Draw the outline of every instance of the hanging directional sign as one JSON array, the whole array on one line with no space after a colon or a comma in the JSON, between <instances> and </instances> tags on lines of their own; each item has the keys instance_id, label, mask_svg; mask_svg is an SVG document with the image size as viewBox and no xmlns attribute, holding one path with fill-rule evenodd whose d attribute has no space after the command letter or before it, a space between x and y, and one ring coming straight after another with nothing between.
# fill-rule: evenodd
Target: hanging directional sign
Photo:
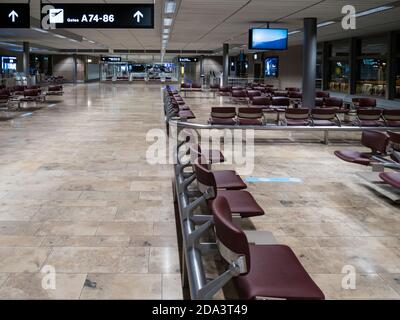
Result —
<instances>
[{"instance_id":1,"label":"hanging directional sign","mask_svg":"<svg viewBox=\"0 0 400 320\"><path fill-rule=\"evenodd\" d=\"M0 3L0 28L30 28L30 9L29 4L25 3Z\"/></svg>"},{"instance_id":2,"label":"hanging directional sign","mask_svg":"<svg viewBox=\"0 0 400 320\"><path fill-rule=\"evenodd\" d=\"M90 3L85 4L79 3L57 3L49 4L42 4L42 20L47 22L56 28L102 28L106 29L111 28L154 28L154 4L102 4Z\"/></svg>"}]
</instances>

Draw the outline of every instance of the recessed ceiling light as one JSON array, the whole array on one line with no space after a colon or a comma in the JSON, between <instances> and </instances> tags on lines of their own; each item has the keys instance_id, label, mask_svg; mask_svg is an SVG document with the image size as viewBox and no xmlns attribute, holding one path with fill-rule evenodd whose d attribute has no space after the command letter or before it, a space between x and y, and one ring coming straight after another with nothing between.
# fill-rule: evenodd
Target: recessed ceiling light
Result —
<instances>
[{"instance_id":1,"label":"recessed ceiling light","mask_svg":"<svg viewBox=\"0 0 400 320\"><path fill-rule=\"evenodd\" d=\"M376 13L392 9L395 7L393 6L383 6L374 8L364 11L360 12L355 14L355 17L360 17Z\"/></svg>"},{"instance_id":2,"label":"recessed ceiling light","mask_svg":"<svg viewBox=\"0 0 400 320\"><path fill-rule=\"evenodd\" d=\"M176 3L173 1L167 1L165 4L165 13L167 14L171 14L175 12L176 7Z\"/></svg>"},{"instance_id":3,"label":"recessed ceiling light","mask_svg":"<svg viewBox=\"0 0 400 320\"><path fill-rule=\"evenodd\" d=\"M66 39L67 37L64 36L59 34L53 34L54 36L62 39Z\"/></svg>"},{"instance_id":4,"label":"recessed ceiling light","mask_svg":"<svg viewBox=\"0 0 400 320\"><path fill-rule=\"evenodd\" d=\"M94 44L95 42L91 40L88 40L88 42Z\"/></svg>"},{"instance_id":5,"label":"recessed ceiling light","mask_svg":"<svg viewBox=\"0 0 400 320\"><path fill-rule=\"evenodd\" d=\"M290 35L296 34L302 32L299 30L295 30L290 32L287 34Z\"/></svg>"},{"instance_id":6,"label":"recessed ceiling light","mask_svg":"<svg viewBox=\"0 0 400 320\"><path fill-rule=\"evenodd\" d=\"M73 39L69 38L71 39L68 39L69 41L74 42L79 42L77 40Z\"/></svg>"},{"instance_id":7,"label":"recessed ceiling light","mask_svg":"<svg viewBox=\"0 0 400 320\"><path fill-rule=\"evenodd\" d=\"M164 26L171 26L172 24L172 18L164 18Z\"/></svg>"},{"instance_id":8,"label":"recessed ceiling light","mask_svg":"<svg viewBox=\"0 0 400 320\"><path fill-rule=\"evenodd\" d=\"M48 33L48 31L38 28L31 28L31 29L36 31L39 32L44 33Z\"/></svg>"},{"instance_id":9,"label":"recessed ceiling light","mask_svg":"<svg viewBox=\"0 0 400 320\"><path fill-rule=\"evenodd\" d=\"M164 28L163 31L164 34L169 34L170 33L170 29L166 28Z\"/></svg>"},{"instance_id":10,"label":"recessed ceiling light","mask_svg":"<svg viewBox=\"0 0 400 320\"><path fill-rule=\"evenodd\" d=\"M335 23L335 21L325 21L327 22L323 22L317 25L317 29L318 28L330 25Z\"/></svg>"}]
</instances>

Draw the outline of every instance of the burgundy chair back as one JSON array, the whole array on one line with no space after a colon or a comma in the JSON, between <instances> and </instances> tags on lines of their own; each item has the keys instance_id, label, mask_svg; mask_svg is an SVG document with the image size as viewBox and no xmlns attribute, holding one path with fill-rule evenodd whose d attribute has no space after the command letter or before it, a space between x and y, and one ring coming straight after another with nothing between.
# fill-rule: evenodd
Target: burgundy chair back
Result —
<instances>
[{"instance_id":1,"label":"burgundy chair back","mask_svg":"<svg viewBox=\"0 0 400 320\"><path fill-rule=\"evenodd\" d=\"M273 97L271 103L272 106L284 106L288 107L290 104L290 99L285 97Z\"/></svg>"},{"instance_id":2,"label":"burgundy chair back","mask_svg":"<svg viewBox=\"0 0 400 320\"><path fill-rule=\"evenodd\" d=\"M302 93L298 91L289 91L288 93L288 97L292 99L302 99Z\"/></svg>"},{"instance_id":3,"label":"burgundy chair back","mask_svg":"<svg viewBox=\"0 0 400 320\"><path fill-rule=\"evenodd\" d=\"M288 87L284 89L287 91L290 92L300 92L300 88L292 87Z\"/></svg>"},{"instance_id":4,"label":"burgundy chair back","mask_svg":"<svg viewBox=\"0 0 400 320\"><path fill-rule=\"evenodd\" d=\"M201 84L197 83L192 83L191 87L195 89L201 89L202 88Z\"/></svg>"},{"instance_id":5,"label":"burgundy chair back","mask_svg":"<svg viewBox=\"0 0 400 320\"><path fill-rule=\"evenodd\" d=\"M388 146L390 133L388 131L389 135L383 132L372 130L364 130L362 133L361 142L364 146L371 149L373 153L377 153L378 152L382 154L385 154Z\"/></svg>"},{"instance_id":6,"label":"burgundy chair back","mask_svg":"<svg viewBox=\"0 0 400 320\"><path fill-rule=\"evenodd\" d=\"M329 108L330 107L335 107L342 108L343 104L343 99L334 97L330 97L332 98L325 98L324 101L325 106Z\"/></svg>"},{"instance_id":7,"label":"burgundy chair back","mask_svg":"<svg viewBox=\"0 0 400 320\"><path fill-rule=\"evenodd\" d=\"M24 96L27 97L35 97L40 95L40 90L34 89L26 89L28 90L24 90Z\"/></svg>"},{"instance_id":8,"label":"burgundy chair back","mask_svg":"<svg viewBox=\"0 0 400 320\"><path fill-rule=\"evenodd\" d=\"M269 106L271 102L270 98L261 96L257 96L252 99L252 105L255 106Z\"/></svg>"},{"instance_id":9,"label":"burgundy chair back","mask_svg":"<svg viewBox=\"0 0 400 320\"><path fill-rule=\"evenodd\" d=\"M309 109L307 108L297 108L295 109L286 109L285 114L285 118L290 119L308 119L309 117Z\"/></svg>"},{"instance_id":10,"label":"burgundy chair back","mask_svg":"<svg viewBox=\"0 0 400 320\"><path fill-rule=\"evenodd\" d=\"M324 99L322 98L315 98L315 106L318 107L323 107L324 103Z\"/></svg>"},{"instance_id":11,"label":"burgundy chair back","mask_svg":"<svg viewBox=\"0 0 400 320\"><path fill-rule=\"evenodd\" d=\"M328 98L330 97L330 93L329 92L321 91L317 91L316 93L316 97L319 98Z\"/></svg>"},{"instance_id":12,"label":"burgundy chair back","mask_svg":"<svg viewBox=\"0 0 400 320\"><path fill-rule=\"evenodd\" d=\"M211 209L213 213L215 226L215 230L218 241L222 243L225 247L237 254L245 256L246 262L246 267L248 273L251 267L250 262L250 253L249 248L248 241L245 234L242 229L240 229L233 223L231 210L227 201L224 197L218 197L213 201Z\"/></svg>"},{"instance_id":13,"label":"burgundy chair back","mask_svg":"<svg viewBox=\"0 0 400 320\"><path fill-rule=\"evenodd\" d=\"M382 112L382 110L380 109L364 109L360 108L358 109L357 110L357 116L358 116L360 120L379 120L381 116Z\"/></svg>"},{"instance_id":14,"label":"burgundy chair back","mask_svg":"<svg viewBox=\"0 0 400 320\"><path fill-rule=\"evenodd\" d=\"M246 91L244 90L234 90L232 87L232 97L239 98L243 98L247 97Z\"/></svg>"},{"instance_id":15,"label":"burgundy chair back","mask_svg":"<svg viewBox=\"0 0 400 320\"><path fill-rule=\"evenodd\" d=\"M187 89L191 87L192 86L188 83L182 83L181 86L181 88L183 88Z\"/></svg>"},{"instance_id":16,"label":"burgundy chair back","mask_svg":"<svg viewBox=\"0 0 400 320\"><path fill-rule=\"evenodd\" d=\"M376 99L372 98L359 98L358 101L358 107L361 108L376 107Z\"/></svg>"},{"instance_id":17,"label":"burgundy chair back","mask_svg":"<svg viewBox=\"0 0 400 320\"><path fill-rule=\"evenodd\" d=\"M238 117L242 118L251 119L257 119L262 118L263 115L262 108L252 107L240 107L242 108L238 108Z\"/></svg>"},{"instance_id":18,"label":"burgundy chair back","mask_svg":"<svg viewBox=\"0 0 400 320\"><path fill-rule=\"evenodd\" d=\"M251 101L254 97L261 96L261 91L255 90L248 90L247 93L247 95L250 99Z\"/></svg>"},{"instance_id":19,"label":"burgundy chair back","mask_svg":"<svg viewBox=\"0 0 400 320\"><path fill-rule=\"evenodd\" d=\"M334 119L336 114L338 110L337 108L313 108L315 109L311 109L311 116L313 119L320 120L330 120Z\"/></svg>"},{"instance_id":20,"label":"burgundy chair back","mask_svg":"<svg viewBox=\"0 0 400 320\"><path fill-rule=\"evenodd\" d=\"M382 112L382 114L385 119L385 120L400 121L400 109L383 109Z\"/></svg>"},{"instance_id":21,"label":"burgundy chair back","mask_svg":"<svg viewBox=\"0 0 400 320\"><path fill-rule=\"evenodd\" d=\"M211 84L210 87L210 89L214 89L215 90L220 88L220 85L218 84Z\"/></svg>"},{"instance_id":22,"label":"burgundy chair back","mask_svg":"<svg viewBox=\"0 0 400 320\"><path fill-rule=\"evenodd\" d=\"M273 94L275 97L288 97L288 92L286 91L274 91Z\"/></svg>"},{"instance_id":23,"label":"burgundy chair back","mask_svg":"<svg viewBox=\"0 0 400 320\"><path fill-rule=\"evenodd\" d=\"M234 107L212 107L211 112L211 116L215 118L234 118L236 115L236 108Z\"/></svg>"}]
</instances>

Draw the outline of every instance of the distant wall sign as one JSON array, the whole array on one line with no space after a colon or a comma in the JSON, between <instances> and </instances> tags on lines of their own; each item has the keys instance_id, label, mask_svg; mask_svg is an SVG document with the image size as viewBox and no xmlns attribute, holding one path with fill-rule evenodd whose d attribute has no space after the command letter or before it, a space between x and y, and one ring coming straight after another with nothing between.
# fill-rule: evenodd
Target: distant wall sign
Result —
<instances>
[{"instance_id":1,"label":"distant wall sign","mask_svg":"<svg viewBox=\"0 0 400 320\"><path fill-rule=\"evenodd\" d=\"M42 18L42 28L46 29L55 28L101 28L105 29L116 28L154 28L154 4L117 4L82 3L55 3L51 4L42 4L41 10Z\"/></svg>"},{"instance_id":2,"label":"distant wall sign","mask_svg":"<svg viewBox=\"0 0 400 320\"><path fill-rule=\"evenodd\" d=\"M102 56L101 59L101 61L106 62L121 62L121 57L117 56Z\"/></svg>"},{"instance_id":3,"label":"distant wall sign","mask_svg":"<svg viewBox=\"0 0 400 320\"><path fill-rule=\"evenodd\" d=\"M199 60L199 58L193 57L178 57L178 61L181 62L198 62Z\"/></svg>"},{"instance_id":4,"label":"distant wall sign","mask_svg":"<svg viewBox=\"0 0 400 320\"><path fill-rule=\"evenodd\" d=\"M29 4L21 3L0 3L0 28L30 28L30 8Z\"/></svg>"}]
</instances>

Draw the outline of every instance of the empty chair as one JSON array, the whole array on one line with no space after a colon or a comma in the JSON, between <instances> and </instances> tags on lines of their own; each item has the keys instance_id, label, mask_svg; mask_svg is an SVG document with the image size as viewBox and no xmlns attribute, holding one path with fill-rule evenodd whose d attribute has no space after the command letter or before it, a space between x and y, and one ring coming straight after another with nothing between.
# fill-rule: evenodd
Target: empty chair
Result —
<instances>
[{"instance_id":1,"label":"empty chair","mask_svg":"<svg viewBox=\"0 0 400 320\"><path fill-rule=\"evenodd\" d=\"M198 83L192 83L191 88L193 91L201 91L202 89L202 85Z\"/></svg>"},{"instance_id":2,"label":"empty chair","mask_svg":"<svg viewBox=\"0 0 400 320\"><path fill-rule=\"evenodd\" d=\"M41 95L41 91L37 89L25 89L23 95L25 96L20 100L23 101L43 101L45 96Z\"/></svg>"},{"instance_id":3,"label":"empty chair","mask_svg":"<svg viewBox=\"0 0 400 320\"><path fill-rule=\"evenodd\" d=\"M196 161L200 156L207 164L220 163L221 163L225 161L225 157L224 156L221 152L220 150L211 149L207 150L203 150L200 145L201 144L192 144L189 148L188 152L190 153L192 162Z\"/></svg>"},{"instance_id":4,"label":"empty chair","mask_svg":"<svg viewBox=\"0 0 400 320\"><path fill-rule=\"evenodd\" d=\"M388 145L389 141L389 137L386 133L378 131L370 130L366 130L362 131L361 144L371 150L368 152L363 152L351 150L338 150L333 153L341 159L347 162L359 164L364 165L370 165L372 161L372 156L376 155L380 155L382 156L386 155Z\"/></svg>"},{"instance_id":5,"label":"empty chair","mask_svg":"<svg viewBox=\"0 0 400 320\"><path fill-rule=\"evenodd\" d=\"M321 91L317 91L316 93L316 97L319 98L328 98L330 97L330 93L329 92Z\"/></svg>"},{"instance_id":6,"label":"empty chair","mask_svg":"<svg viewBox=\"0 0 400 320\"><path fill-rule=\"evenodd\" d=\"M290 99L286 97L272 97L271 103L271 107L274 108L282 108L280 109L288 108L290 105Z\"/></svg>"},{"instance_id":7,"label":"empty chair","mask_svg":"<svg viewBox=\"0 0 400 320\"><path fill-rule=\"evenodd\" d=\"M10 99L10 94L8 90L4 89L0 89L0 106L7 106Z\"/></svg>"},{"instance_id":8,"label":"empty chair","mask_svg":"<svg viewBox=\"0 0 400 320\"><path fill-rule=\"evenodd\" d=\"M23 95L24 93L25 88L26 90L26 86L17 85L12 88L11 88L10 92L11 91L13 95Z\"/></svg>"},{"instance_id":9,"label":"empty chair","mask_svg":"<svg viewBox=\"0 0 400 320\"><path fill-rule=\"evenodd\" d=\"M297 91L289 91L288 94L289 99L294 103L298 103L302 101L302 93Z\"/></svg>"},{"instance_id":10,"label":"empty chair","mask_svg":"<svg viewBox=\"0 0 400 320\"><path fill-rule=\"evenodd\" d=\"M227 86L221 86L219 89L219 94L222 96L229 96L231 93L231 89L232 91L231 87Z\"/></svg>"},{"instance_id":11,"label":"empty chair","mask_svg":"<svg viewBox=\"0 0 400 320\"><path fill-rule=\"evenodd\" d=\"M247 102L247 94L245 90L236 90L232 89L232 95L231 95L233 102L237 103L246 102Z\"/></svg>"},{"instance_id":12,"label":"empty chair","mask_svg":"<svg viewBox=\"0 0 400 320\"><path fill-rule=\"evenodd\" d=\"M211 84L210 87L211 90L219 90L220 86L219 84Z\"/></svg>"},{"instance_id":13,"label":"empty chair","mask_svg":"<svg viewBox=\"0 0 400 320\"><path fill-rule=\"evenodd\" d=\"M359 98L358 101L358 108L372 108L376 107L376 99L372 98Z\"/></svg>"},{"instance_id":14,"label":"empty chair","mask_svg":"<svg viewBox=\"0 0 400 320\"><path fill-rule=\"evenodd\" d=\"M292 250L287 245L261 245L249 244L245 233L233 223L232 215L232 211L228 200L223 197L217 197L213 202L211 206L214 218L215 230L218 245L221 255L228 263L233 264L238 268L238 276L233 279L240 299L254 299L258 298L285 299L311 299L320 300L324 299L324 294L314 282L301 264Z\"/></svg>"},{"instance_id":15,"label":"empty chair","mask_svg":"<svg viewBox=\"0 0 400 320\"><path fill-rule=\"evenodd\" d=\"M391 131L388 131L387 133L389 137L390 147L390 155L391 159L398 163L400 163L400 133L395 132Z\"/></svg>"},{"instance_id":16,"label":"empty chair","mask_svg":"<svg viewBox=\"0 0 400 320\"><path fill-rule=\"evenodd\" d=\"M269 97L257 96L255 97L253 97L251 106L254 107L261 107L264 109L266 109L270 107L270 105L271 101Z\"/></svg>"},{"instance_id":17,"label":"empty chair","mask_svg":"<svg viewBox=\"0 0 400 320\"><path fill-rule=\"evenodd\" d=\"M316 109L311 109L310 113L311 121L312 126L340 126L341 124L337 114L338 109L336 108L314 108Z\"/></svg>"},{"instance_id":18,"label":"empty chair","mask_svg":"<svg viewBox=\"0 0 400 320\"><path fill-rule=\"evenodd\" d=\"M217 189L234 190L242 190L247 188L247 186L240 176L233 170L214 170L210 171L209 164L207 160L203 155L193 154L191 149L191 154L192 164L194 164L202 167L203 171L209 174L212 172L213 177L215 181L215 185Z\"/></svg>"},{"instance_id":19,"label":"empty chair","mask_svg":"<svg viewBox=\"0 0 400 320\"><path fill-rule=\"evenodd\" d=\"M232 86L232 91L241 91L245 90L245 88L241 86Z\"/></svg>"},{"instance_id":20,"label":"empty chair","mask_svg":"<svg viewBox=\"0 0 400 320\"><path fill-rule=\"evenodd\" d=\"M391 109L393 110L387 109L383 109L382 112L382 117L386 126L391 127L399 127L400 125L400 109Z\"/></svg>"},{"instance_id":21,"label":"empty chair","mask_svg":"<svg viewBox=\"0 0 400 320\"><path fill-rule=\"evenodd\" d=\"M261 91L255 90L247 90L247 95L250 101L252 101L254 97L258 97L261 96Z\"/></svg>"},{"instance_id":22,"label":"empty chair","mask_svg":"<svg viewBox=\"0 0 400 320\"><path fill-rule=\"evenodd\" d=\"M62 85L49 85L48 90L46 93L46 95L62 95L63 93L63 89Z\"/></svg>"},{"instance_id":23,"label":"empty chair","mask_svg":"<svg viewBox=\"0 0 400 320\"><path fill-rule=\"evenodd\" d=\"M325 107L330 108L342 108L343 106L343 99L334 97L329 97L331 98L324 98L324 103Z\"/></svg>"},{"instance_id":24,"label":"empty chair","mask_svg":"<svg viewBox=\"0 0 400 320\"><path fill-rule=\"evenodd\" d=\"M396 188L400 188L400 172L381 172L379 175L380 178L385 182Z\"/></svg>"},{"instance_id":25,"label":"empty chair","mask_svg":"<svg viewBox=\"0 0 400 320\"><path fill-rule=\"evenodd\" d=\"M322 98L317 98L319 97L315 98L315 107L323 107L324 105L324 99Z\"/></svg>"},{"instance_id":26,"label":"empty chair","mask_svg":"<svg viewBox=\"0 0 400 320\"><path fill-rule=\"evenodd\" d=\"M300 88L294 87L286 87L285 90L289 92L300 92Z\"/></svg>"},{"instance_id":27,"label":"empty chair","mask_svg":"<svg viewBox=\"0 0 400 320\"><path fill-rule=\"evenodd\" d=\"M253 90L259 91L263 93L267 92L265 91L265 87L260 86L258 85L259 86L255 86L254 85Z\"/></svg>"},{"instance_id":28,"label":"empty chair","mask_svg":"<svg viewBox=\"0 0 400 320\"><path fill-rule=\"evenodd\" d=\"M263 123L263 112L262 107L257 108L255 107L241 107L243 108L238 108L238 112L237 119L239 125L262 125Z\"/></svg>"},{"instance_id":29,"label":"empty chair","mask_svg":"<svg viewBox=\"0 0 400 320\"><path fill-rule=\"evenodd\" d=\"M211 112L211 117L209 121L210 124L223 125L235 125L236 123L235 119L236 115L236 111L235 107L212 107Z\"/></svg>"},{"instance_id":30,"label":"empty chair","mask_svg":"<svg viewBox=\"0 0 400 320\"><path fill-rule=\"evenodd\" d=\"M298 108L294 109L286 109L285 112L285 119L286 125L291 126L305 126L309 125L309 109L307 108Z\"/></svg>"},{"instance_id":31,"label":"empty chair","mask_svg":"<svg viewBox=\"0 0 400 320\"><path fill-rule=\"evenodd\" d=\"M182 89L187 90L191 88L191 85L188 83L183 83L180 85L181 91Z\"/></svg>"},{"instance_id":32,"label":"empty chair","mask_svg":"<svg viewBox=\"0 0 400 320\"><path fill-rule=\"evenodd\" d=\"M273 95L276 97L288 97L288 92L286 91L277 91L279 90L275 91L274 90Z\"/></svg>"},{"instance_id":33,"label":"empty chair","mask_svg":"<svg viewBox=\"0 0 400 320\"><path fill-rule=\"evenodd\" d=\"M371 126L369 127L377 126L381 126L382 122L380 121L381 117L382 111L381 109L366 109L358 108L357 111L357 119L355 123L356 125L363 126Z\"/></svg>"},{"instance_id":34,"label":"empty chair","mask_svg":"<svg viewBox=\"0 0 400 320\"><path fill-rule=\"evenodd\" d=\"M231 212L239 215L243 218L264 215L264 211L258 204L250 193L244 190L226 190L218 189L214 173L203 166L196 161L193 165L194 171L196 175L197 182L199 190L204 193L207 192L210 196L207 202L208 205L211 209L214 200L220 197L225 197L231 209Z\"/></svg>"}]
</instances>

